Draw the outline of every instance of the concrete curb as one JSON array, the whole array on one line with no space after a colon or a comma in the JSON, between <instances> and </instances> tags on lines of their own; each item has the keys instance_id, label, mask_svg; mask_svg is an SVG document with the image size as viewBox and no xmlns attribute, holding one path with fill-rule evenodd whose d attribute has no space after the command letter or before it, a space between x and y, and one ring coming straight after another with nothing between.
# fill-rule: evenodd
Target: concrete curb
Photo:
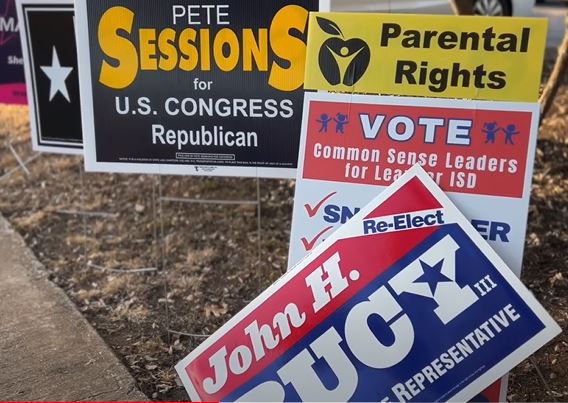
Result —
<instances>
[{"instance_id":1,"label":"concrete curb","mask_svg":"<svg viewBox=\"0 0 568 403\"><path fill-rule=\"evenodd\" d=\"M147 397L139 391L133 377L63 292L46 278L46 272L41 264L6 220L0 215L0 400L12 401L148 401Z\"/></svg>"}]
</instances>

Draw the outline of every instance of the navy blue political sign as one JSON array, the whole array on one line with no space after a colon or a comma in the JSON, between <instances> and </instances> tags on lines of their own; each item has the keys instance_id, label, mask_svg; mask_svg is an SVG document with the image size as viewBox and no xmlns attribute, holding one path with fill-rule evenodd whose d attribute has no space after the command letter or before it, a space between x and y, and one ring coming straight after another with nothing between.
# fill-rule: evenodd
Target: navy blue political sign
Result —
<instances>
[{"instance_id":1,"label":"navy blue political sign","mask_svg":"<svg viewBox=\"0 0 568 403\"><path fill-rule=\"evenodd\" d=\"M0 103L13 104L26 104L26 93L22 53L21 48L19 34L19 25L16 11L15 0L0 0Z\"/></svg>"},{"instance_id":2,"label":"navy blue political sign","mask_svg":"<svg viewBox=\"0 0 568 403\"><path fill-rule=\"evenodd\" d=\"M558 333L560 329L528 291L423 170L415 166L319 246L306 258L176 366L192 400L255 401L464 401L475 397L488 386Z\"/></svg>"}]
</instances>

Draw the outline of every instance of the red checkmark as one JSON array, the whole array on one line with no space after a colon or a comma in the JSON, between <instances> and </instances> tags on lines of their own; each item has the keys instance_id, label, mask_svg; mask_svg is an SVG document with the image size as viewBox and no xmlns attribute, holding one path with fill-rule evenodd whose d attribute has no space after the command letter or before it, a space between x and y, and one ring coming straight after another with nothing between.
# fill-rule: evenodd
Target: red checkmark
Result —
<instances>
[{"instance_id":1,"label":"red checkmark","mask_svg":"<svg viewBox=\"0 0 568 403\"><path fill-rule=\"evenodd\" d=\"M315 245L322 236L331 229L333 228L333 226L329 226L320 232L310 241L308 241L305 237L301 238L301 241L306 251L311 251L314 247Z\"/></svg>"},{"instance_id":2,"label":"red checkmark","mask_svg":"<svg viewBox=\"0 0 568 403\"><path fill-rule=\"evenodd\" d=\"M337 193L338 192L333 192L326 196L318 203L312 208L309 204L305 204L304 206L306 210L309 217L311 218L315 216L323 204Z\"/></svg>"}]
</instances>

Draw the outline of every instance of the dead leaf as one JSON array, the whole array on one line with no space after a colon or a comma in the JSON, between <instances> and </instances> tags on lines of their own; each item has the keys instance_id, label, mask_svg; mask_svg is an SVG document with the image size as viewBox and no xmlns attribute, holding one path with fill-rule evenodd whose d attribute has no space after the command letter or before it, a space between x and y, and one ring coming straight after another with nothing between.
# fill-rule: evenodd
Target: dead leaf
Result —
<instances>
[{"instance_id":1,"label":"dead leaf","mask_svg":"<svg viewBox=\"0 0 568 403\"><path fill-rule=\"evenodd\" d=\"M206 318L210 318L211 316L218 317L219 317L226 314L228 310L228 308L227 304L223 303L221 306L211 305L205 307L204 309Z\"/></svg>"},{"instance_id":2,"label":"dead leaf","mask_svg":"<svg viewBox=\"0 0 568 403\"><path fill-rule=\"evenodd\" d=\"M548 280L551 286L554 286L558 284L556 283L563 284L564 284L566 280L561 272L558 272L550 278Z\"/></svg>"}]
</instances>

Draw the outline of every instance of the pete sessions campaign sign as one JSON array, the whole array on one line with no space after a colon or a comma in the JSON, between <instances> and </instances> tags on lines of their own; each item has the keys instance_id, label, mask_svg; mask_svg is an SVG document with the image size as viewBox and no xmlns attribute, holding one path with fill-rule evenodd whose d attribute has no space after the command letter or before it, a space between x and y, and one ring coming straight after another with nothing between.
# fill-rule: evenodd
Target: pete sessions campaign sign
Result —
<instances>
[{"instance_id":1,"label":"pete sessions campaign sign","mask_svg":"<svg viewBox=\"0 0 568 403\"><path fill-rule=\"evenodd\" d=\"M559 328L512 272L422 169L416 166L383 192L297 266L286 274L177 365L177 370L192 401L467 401L560 332Z\"/></svg>"},{"instance_id":2,"label":"pete sessions campaign sign","mask_svg":"<svg viewBox=\"0 0 568 403\"><path fill-rule=\"evenodd\" d=\"M539 105L528 103L511 103L337 94L307 93L305 101L299 167L295 193L288 268L293 266L361 208L414 164L419 164L429 173L516 274L520 275L521 271L533 165L538 127Z\"/></svg>"},{"instance_id":3,"label":"pete sessions campaign sign","mask_svg":"<svg viewBox=\"0 0 568 403\"><path fill-rule=\"evenodd\" d=\"M203 1L143 0L127 2L119 0L78 0L76 4L82 109L86 169L90 171L277 177L294 177L297 163L303 94L308 13L318 9L319 0L274 1L254 0Z\"/></svg>"}]
</instances>

